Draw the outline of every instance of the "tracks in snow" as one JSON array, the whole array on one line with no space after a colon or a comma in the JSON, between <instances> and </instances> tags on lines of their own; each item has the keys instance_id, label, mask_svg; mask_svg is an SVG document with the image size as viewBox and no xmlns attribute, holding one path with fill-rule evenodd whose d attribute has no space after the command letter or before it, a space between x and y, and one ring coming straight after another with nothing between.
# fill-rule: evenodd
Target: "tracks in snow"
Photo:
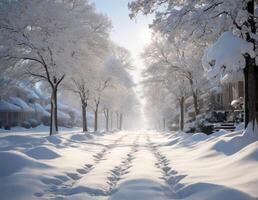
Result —
<instances>
[{"instance_id":1,"label":"tracks in snow","mask_svg":"<svg viewBox=\"0 0 258 200\"><path fill-rule=\"evenodd\" d=\"M66 195L70 195L71 191L71 189L79 180L85 176L95 168L100 162L106 158L104 157L122 141L126 136L127 135L122 135L111 144L106 145L101 151L92 156L94 162L90 164L86 163L81 168L77 168L75 172L68 172L64 174L66 175L57 176L51 179L52 178L46 179L48 180L44 183L50 185L44 193L36 193L35 196L45 199L59 199L57 200L66 199ZM58 181L53 181L53 180L57 180Z\"/></svg>"},{"instance_id":2,"label":"tracks in snow","mask_svg":"<svg viewBox=\"0 0 258 200\"><path fill-rule=\"evenodd\" d=\"M186 177L186 175L179 175L178 172L171 167L169 161L165 155L164 155L160 152L155 144L156 143L153 143L148 134L147 139L148 143L151 151L155 156L157 160L156 164L155 162L156 167L160 169L162 171L163 175L162 179L165 180L166 183L168 187L168 190L166 191L166 195L168 198L179 199L181 198L177 195L177 191L181 188L183 187L183 185L179 183L182 179Z\"/></svg>"},{"instance_id":3,"label":"tracks in snow","mask_svg":"<svg viewBox=\"0 0 258 200\"><path fill-rule=\"evenodd\" d=\"M134 141L131 149L124 159L120 164L121 165L116 166L110 171L110 175L108 177L109 190L107 191L107 195L112 195L117 190L116 186L118 182L122 177L124 175L128 173L128 170L133 166L131 165L134 158L135 158L134 155L138 150L139 145L138 143L139 137L137 137Z\"/></svg>"},{"instance_id":4,"label":"tracks in snow","mask_svg":"<svg viewBox=\"0 0 258 200\"><path fill-rule=\"evenodd\" d=\"M48 190L44 191L44 195L39 193L34 195L44 199L66 199L75 194L85 193L93 198L104 197L115 199L119 196L124 183L129 183L129 186L125 186L125 192L128 188L138 188L135 194L134 189L132 190L131 195L137 195L147 194L150 195L150 199L175 199L180 199L176 192L183 186L179 182L186 176L180 175L170 165L169 161L159 150L158 146L150 139L156 135L148 133L143 134L139 133L134 133L131 135L123 134L111 144L107 145L99 152L93 155L93 162L84 164L82 167L77 169L73 172L67 172L64 176L54 177L60 181L48 181L49 185ZM130 180L136 180L136 182L131 183ZM146 182L147 179L153 182Z\"/></svg>"}]
</instances>

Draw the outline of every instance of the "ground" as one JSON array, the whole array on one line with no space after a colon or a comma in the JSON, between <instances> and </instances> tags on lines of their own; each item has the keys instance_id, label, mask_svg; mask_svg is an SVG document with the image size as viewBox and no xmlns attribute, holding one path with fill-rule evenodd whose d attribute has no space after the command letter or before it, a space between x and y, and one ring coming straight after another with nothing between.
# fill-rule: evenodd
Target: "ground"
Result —
<instances>
[{"instance_id":1,"label":"ground","mask_svg":"<svg viewBox=\"0 0 258 200\"><path fill-rule=\"evenodd\" d=\"M0 192L2 200L23 199L48 199L127 200L152 200L185 199L197 200L204 199L224 199L245 200L258 198L257 188L258 184L258 143L256 139L244 135L242 131L230 133L221 131L211 136L200 134L191 135L180 132L134 131L126 131L103 133L82 133L78 130L65 130L58 135L50 137L45 136L46 132L33 131L29 132L2 132L0 142Z\"/></svg>"}]
</instances>

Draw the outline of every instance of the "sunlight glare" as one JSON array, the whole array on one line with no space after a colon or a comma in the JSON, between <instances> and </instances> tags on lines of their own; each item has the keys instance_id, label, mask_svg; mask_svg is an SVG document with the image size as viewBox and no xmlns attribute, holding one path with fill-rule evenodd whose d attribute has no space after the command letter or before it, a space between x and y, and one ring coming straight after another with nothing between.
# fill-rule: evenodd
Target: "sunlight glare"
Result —
<instances>
[{"instance_id":1,"label":"sunlight glare","mask_svg":"<svg viewBox=\"0 0 258 200\"><path fill-rule=\"evenodd\" d=\"M151 41L151 32L149 28L145 28L140 30L140 36L139 34L140 38L140 39L144 45L146 45L150 43Z\"/></svg>"}]
</instances>

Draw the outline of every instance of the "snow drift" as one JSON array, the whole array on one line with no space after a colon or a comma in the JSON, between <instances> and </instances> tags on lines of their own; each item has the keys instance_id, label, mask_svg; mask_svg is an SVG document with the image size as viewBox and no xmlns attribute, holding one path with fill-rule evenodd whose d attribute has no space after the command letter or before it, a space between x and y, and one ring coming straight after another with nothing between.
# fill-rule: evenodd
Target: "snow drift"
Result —
<instances>
[{"instance_id":1,"label":"snow drift","mask_svg":"<svg viewBox=\"0 0 258 200\"><path fill-rule=\"evenodd\" d=\"M232 132L220 131L210 136L200 133L192 135L181 132L157 132L153 131L119 132L97 134L89 133L85 134L78 131L67 131L51 137L43 137L44 132L20 132L14 133L3 131L0 137L0 190L1 200L54 199L83 199L94 200L98 199L125 200L139 199L144 200L166 200L171 199L198 200L202 199L209 200L225 199L234 200L250 200L258 198L258 167L258 139L240 131Z\"/></svg>"}]
</instances>

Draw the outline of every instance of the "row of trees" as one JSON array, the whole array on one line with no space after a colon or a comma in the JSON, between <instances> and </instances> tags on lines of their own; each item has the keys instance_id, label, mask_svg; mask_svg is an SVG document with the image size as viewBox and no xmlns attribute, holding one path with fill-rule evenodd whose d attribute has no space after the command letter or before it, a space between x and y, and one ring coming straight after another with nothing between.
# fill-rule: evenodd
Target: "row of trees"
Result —
<instances>
[{"instance_id":1,"label":"row of trees","mask_svg":"<svg viewBox=\"0 0 258 200\"><path fill-rule=\"evenodd\" d=\"M256 1L252 0L229 0L225 1L217 0L205 0L201 1L189 0L180 1L168 0L154 0L150 1L140 0L134 0L128 5L131 11L130 18L136 17L138 13L142 13L146 15L155 13L155 18L153 22L150 26L153 31L153 42L146 49L143 55L147 68L145 72L145 93L151 102L148 108L153 108L151 112L159 111L157 114L164 118L168 117L167 109L173 113L175 105L167 104L165 99L169 99L169 103L177 100L180 107L180 129L183 130L184 120L184 102L187 97L192 96L195 116L199 114L198 98L200 94L209 88L208 85L217 81L226 76L232 76L237 72L241 71L244 75L245 83L245 117L246 125L252 127L253 132L257 132L257 108L258 102L257 95L257 72L255 48L257 43L256 29L257 25L257 16L255 15ZM153 98L153 92L158 89L167 98Z\"/></svg>"},{"instance_id":2,"label":"row of trees","mask_svg":"<svg viewBox=\"0 0 258 200\"><path fill-rule=\"evenodd\" d=\"M98 127L98 115L101 105L105 107L105 112L109 122L109 115L106 111L111 109L123 116L124 99L134 97L134 105L136 101L132 88L131 80L127 70L131 67L129 54L125 49L118 47L111 42L109 38L109 33L112 27L110 22L105 15L97 13L92 5L86 0L47 0L43 1L39 0L5 0L0 2L0 46L1 72L14 80L18 80L24 78L34 81L40 81L43 86L50 88L51 98L51 117L50 136L58 130L57 112L58 110L58 92L61 84L63 89L63 96L75 92L80 97L82 112L83 130L88 131L86 112L89 104L95 112L94 130L97 131ZM126 97L119 99L121 87L123 92L128 92ZM109 69L115 65L113 72ZM120 73L124 75L119 81ZM121 125L118 127L122 129L122 120L120 120ZM117 100L112 97L117 95ZM111 103L107 102L112 98Z\"/></svg>"}]
</instances>

